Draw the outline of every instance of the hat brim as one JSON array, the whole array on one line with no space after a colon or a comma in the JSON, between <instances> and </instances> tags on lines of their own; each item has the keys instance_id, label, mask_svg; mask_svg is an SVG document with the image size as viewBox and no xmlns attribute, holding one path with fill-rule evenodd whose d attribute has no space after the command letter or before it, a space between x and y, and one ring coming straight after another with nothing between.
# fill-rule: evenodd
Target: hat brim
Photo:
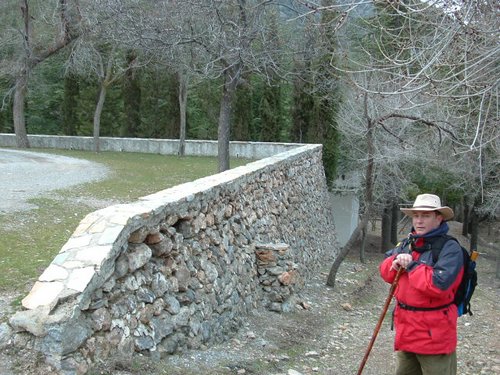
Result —
<instances>
[{"instance_id":1,"label":"hat brim","mask_svg":"<svg viewBox=\"0 0 500 375\"><path fill-rule=\"evenodd\" d=\"M448 221L454 217L454 213L452 209L446 206L444 207L431 208L425 207L401 208L400 210L405 214L408 216L413 217L413 216L415 212L432 211L438 211L443 217L444 221Z\"/></svg>"}]
</instances>

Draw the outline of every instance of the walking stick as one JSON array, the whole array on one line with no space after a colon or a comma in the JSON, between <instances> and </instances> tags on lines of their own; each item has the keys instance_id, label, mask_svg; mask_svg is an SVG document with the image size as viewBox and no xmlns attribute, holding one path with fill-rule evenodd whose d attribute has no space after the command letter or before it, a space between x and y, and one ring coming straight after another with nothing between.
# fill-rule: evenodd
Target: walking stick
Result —
<instances>
[{"instance_id":1,"label":"walking stick","mask_svg":"<svg viewBox=\"0 0 500 375\"><path fill-rule=\"evenodd\" d=\"M404 269L401 267L398 271L392 284L390 288L389 294L385 302L383 309L376 326L367 349L363 359L360 365L358 370L357 375L361 375L377 336L380 329L385 316L389 307L400 277Z\"/></svg>"}]
</instances>

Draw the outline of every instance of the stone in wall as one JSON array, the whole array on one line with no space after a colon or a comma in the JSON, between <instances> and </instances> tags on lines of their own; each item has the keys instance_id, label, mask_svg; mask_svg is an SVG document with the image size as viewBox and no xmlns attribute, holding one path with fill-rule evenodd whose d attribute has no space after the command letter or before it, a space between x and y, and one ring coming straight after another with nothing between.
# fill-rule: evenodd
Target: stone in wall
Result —
<instances>
[{"instance_id":1,"label":"stone in wall","mask_svg":"<svg viewBox=\"0 0 500 375\"><path fill-rule=\"evenodd\" d=\"M291 298L296 296L296 293L302 289L304 285L304 281L300 273L298 264L294 263L287 244L282 243L272 244L265 244L257 243L255 246L256 259L258 275L260 284L264 293L263 298L263 305L271 311L280 312L286 312L290 310L293 305Z\"/></svg>"}]
</instances>

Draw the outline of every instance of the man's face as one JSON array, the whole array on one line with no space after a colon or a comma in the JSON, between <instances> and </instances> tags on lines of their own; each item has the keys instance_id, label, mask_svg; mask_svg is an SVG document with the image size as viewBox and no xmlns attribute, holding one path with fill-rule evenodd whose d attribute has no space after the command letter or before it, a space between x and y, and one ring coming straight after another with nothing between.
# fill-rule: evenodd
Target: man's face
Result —
<instances>
[{"instance_id":1,"label":"man's face","mask_svg":"<svg viewBox=\"0 0 500 375\"><path fill-rule=\"evenodd\" d=\"M439 227L443 219L441 215L436 212L432 211L415 211L412 218L412 223L415 230L416 234L421 235L425 234Z\"/></svg>"}]
</instances>

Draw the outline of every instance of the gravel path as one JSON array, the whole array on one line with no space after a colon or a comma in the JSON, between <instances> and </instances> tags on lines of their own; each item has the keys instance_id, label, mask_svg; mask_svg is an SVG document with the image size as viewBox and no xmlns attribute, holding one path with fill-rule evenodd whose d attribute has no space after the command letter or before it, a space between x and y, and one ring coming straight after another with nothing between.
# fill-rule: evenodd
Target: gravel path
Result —
<instances>
[{"instance_id":1,"label":"gravel path","mask_svg":"<svg viewBox=\"0 0 500 375\"><path fill-rule=\"evenodd\" d=\"M109 170L103 165L85 160L74 158L37 152L16 150L0 148L0 189L2 196L0 203L0 213L9 213L36 208L34 204L27 202L31 199L49 191L68 187L104 178Z\"/></svg>"}]
</instances>

